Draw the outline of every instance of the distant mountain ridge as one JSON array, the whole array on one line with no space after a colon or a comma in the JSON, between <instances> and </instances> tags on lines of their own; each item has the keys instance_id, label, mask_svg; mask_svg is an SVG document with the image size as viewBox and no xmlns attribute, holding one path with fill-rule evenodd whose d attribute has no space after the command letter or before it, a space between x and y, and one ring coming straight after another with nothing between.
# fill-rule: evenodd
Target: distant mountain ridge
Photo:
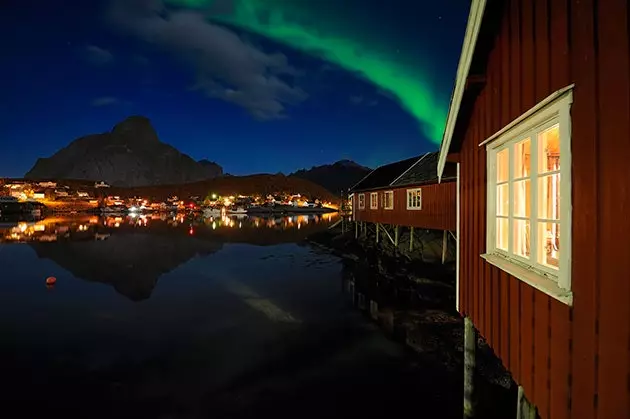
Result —
<instances>
[{"instance_id":1,"label":"distant mountain ridge","mask_svg":"<svg viewBox=\"0 0 630 419\"><path fill-rule=\"evenodd\" d=\"M308 180L323 187L338 197L342 190L345 192L373 170L350 160L341 160L328 165L315 166L310 169L302 169L290 174L289 176Z\"/></svg>"},{"instance_id":2,"label":"distant mountain ridge","mask_svg":"<svg viewBox=\"0 0 630 419\"><path fill-rule=\"evenodd\" d=\"M30 179L77 179L99 181L103 180L113 185L130 187L193 182L215 178L223 174L222 166L204 159L198 162L169 145L160 141L149 119L143 116L132 116L119 123L109 132L84 136L77 139L48 158L39 158L33 167L24 177Z\"/></svg>"}]
</instances>

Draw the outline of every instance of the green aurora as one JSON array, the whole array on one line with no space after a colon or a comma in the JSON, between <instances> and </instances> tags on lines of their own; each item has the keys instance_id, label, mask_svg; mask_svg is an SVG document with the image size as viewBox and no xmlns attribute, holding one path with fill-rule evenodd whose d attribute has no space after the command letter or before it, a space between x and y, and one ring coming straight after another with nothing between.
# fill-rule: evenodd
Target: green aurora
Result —
<instances>
[{"instance_id":1,"label":"green aurora","mask_svg":"<svg viewBox=\"0 0 630 419\"><path fill-rule=\"evenodd\" d=\"M361 28L359 22L340 19L334 9L336 2L312 2L293 0L231 0L229 13L213 11L212 7L219 5L213 0L166 0L175 6L208 11L208 20L245 30L332 63L348 71L358 74L397 99L402 107L415 118L425 136L435 144L439 144L442 138L448 103L438 100L429 71L421 68L418 57L410 59L384 43L371 28Z\"/></svg>"}]
</instances>

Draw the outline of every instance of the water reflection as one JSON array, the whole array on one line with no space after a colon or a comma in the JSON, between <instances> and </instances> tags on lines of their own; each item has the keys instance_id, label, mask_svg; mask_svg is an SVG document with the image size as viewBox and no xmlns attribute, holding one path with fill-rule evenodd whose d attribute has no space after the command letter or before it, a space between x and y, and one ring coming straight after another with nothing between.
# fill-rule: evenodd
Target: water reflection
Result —
<instances>
[{"instance_id":1,"label":"water reflection","mask_svg":"<svg viewBox=\"0 0 630 419\"><path fill-rule=\"evenodd\" d=\"M250 234L239 235L242 242L249 242L249 238L260 237L260 232L254 232L250 230L277 230L286 231L307 229L310 233L329 226L339 218L338 213L299 215L277 217L271 216L225 215L210 217L182 213L176 214L159 213L161 214L140 214L97 216L85 215L47 217L41 220L0 220L0 242L55 242L65 240L73 241L94 239L103 240L118 231L125 231L131 228L144 228L150 231L162 231L166 228L171 228L175 232L183 227L189 235L203 234L212 231L232 229L248 230ZM295 236L287 236L286 242L295 241ZM264 244L264 241L255 240L255 244ZM267 244L276 244L277 240L272 240ZM222 238L228 237L221 234Z\"/></svg>"},{"instance_id":2,"label":"water reflection","mask_svg":"<svg viewBox=\"0 0 630 419\"><path fill-rule=\"evenodd\" d=\"M192 214L136 214L125 216L92 216L50 217L37 221L16 221L0 223L0 243L28 243L40 259L49 259L78 278L89 281L109 284L119 293L134 301L144 300L150 297L160 277L196 257L212 254L222 249L224 243L246 243L264 246L302 241L308 234L326 228L337 219L335 214L276 217L199 217Z\"/></svg>"}]
</instances>

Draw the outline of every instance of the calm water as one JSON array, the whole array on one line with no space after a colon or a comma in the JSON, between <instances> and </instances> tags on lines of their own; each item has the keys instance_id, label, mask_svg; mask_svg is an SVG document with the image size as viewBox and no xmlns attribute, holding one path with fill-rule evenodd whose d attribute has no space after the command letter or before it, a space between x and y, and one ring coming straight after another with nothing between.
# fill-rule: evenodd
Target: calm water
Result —
<instances>
[{"instance_id":1,"label":"calm water","mask_svg":"<svg viewBox=\"0 0 630 419\"><path fill-rule=\"evenodd\" d=\"M74 417L194 418L201 417L394 417L411 414L426 417L459 416L447 386L437 385L430 370L353 308L343 290L341 260L302 242L305 236L336 222L336 215L275 218L196 219L184 216L152 217L99 217L52 218L36 223L5 223L0 225L0 355L3 407L20 409L7 418L61 413ZM44 280L51 275L57 278L55 287L47 287ZM430 411L444 408L434 416Z\"/></svg>"}]
</instances>

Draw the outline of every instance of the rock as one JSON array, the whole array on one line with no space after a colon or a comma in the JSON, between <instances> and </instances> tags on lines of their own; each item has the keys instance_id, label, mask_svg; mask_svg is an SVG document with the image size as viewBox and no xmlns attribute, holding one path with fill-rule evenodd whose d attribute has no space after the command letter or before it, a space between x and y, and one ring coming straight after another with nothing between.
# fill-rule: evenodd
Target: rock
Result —
<instances>
[{"instance_id":1,"label":"rock","mask_svg":"<svg viewBox=\"0 0 630 419\"><path fill-rule=\"evenodd\" d=\"M110 132L84 136L73 141L67 146L48 158L40 158L24 177L30 179L78 179L96 181L105 181L116 186L136 186L178 184L211 179L222 175L222 168L218 164L205 160L198 162L169 145L160 141L156 132L148 118L141 116L132 116L117 124Z\"/></svg>"}]
</instances>

